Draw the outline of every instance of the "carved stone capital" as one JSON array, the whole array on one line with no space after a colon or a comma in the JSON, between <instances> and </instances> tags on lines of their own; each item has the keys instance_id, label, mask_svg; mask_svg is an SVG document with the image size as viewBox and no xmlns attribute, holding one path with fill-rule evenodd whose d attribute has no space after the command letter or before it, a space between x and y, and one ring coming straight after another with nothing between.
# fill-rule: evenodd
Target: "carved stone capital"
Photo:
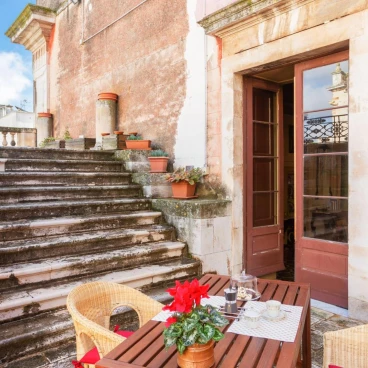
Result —
<instances>
[{"instance_id":1,"label":"carved stone capital","mask_svg":"<svg viewBox=\"0 0 368 368\"><path fill-rule=\"evenodd\" d=\"M48 43L53 26L55 22L56 15L54 11L50 9L31 4L28 4L19 16L7 31L6 34L11 40L14 43L22 44L27 49L34 53L44 42L48 46Z\"/></svg>"}]
</instances>

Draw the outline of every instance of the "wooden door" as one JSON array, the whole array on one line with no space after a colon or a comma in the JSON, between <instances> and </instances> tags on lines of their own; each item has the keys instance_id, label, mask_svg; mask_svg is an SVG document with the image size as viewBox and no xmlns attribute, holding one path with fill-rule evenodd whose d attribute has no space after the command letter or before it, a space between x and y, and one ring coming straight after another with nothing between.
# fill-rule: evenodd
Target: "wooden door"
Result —
<instances>
[{"instance_id":1,"label":"wooden door","mask_svg":"<svg viewBox=\"0 0 368 368\"><path fill-rule=\"evenodd\" d=\"M247 273L257 276L265 275L284 269L283 253L283 153L282 90L279 85L252 78L246 78L244 82L245 96L245 143L244 141L246 167L244 171L245 194L244 198L246 211L245 222L245 268Z\"/></svg>"},{"instance_id":2,"label":"wooden door","mask_svg":"<svg viewBox=\"0 0 368 368\"><path fill-rule=\"evenodd\" d=\"M296 88L296 153L295 157L296 179L296 281L311 283L312 298L344 307L348 307L348 51L301 63L295 66Z\"/></svg>"}]
</instances>

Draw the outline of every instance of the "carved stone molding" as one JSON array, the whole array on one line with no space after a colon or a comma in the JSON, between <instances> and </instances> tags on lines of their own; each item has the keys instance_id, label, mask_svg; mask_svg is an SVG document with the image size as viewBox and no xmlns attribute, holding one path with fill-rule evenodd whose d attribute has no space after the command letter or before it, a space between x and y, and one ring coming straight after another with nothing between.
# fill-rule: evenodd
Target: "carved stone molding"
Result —
<instances>
[{"instance_id":1,"label":"carved stone molding","mask_svg":"<svg viewBox=\"0 0 368 368\"><path fill-rule=\"evenodd\" d=\"M315 0L240 0L214 13L207 16L198 22L205 30L206 34L216 35L222 38L238 31L241 29L247 28L283 13L314 1Z\"/></svg>"},{"instance_id":2,"label":"carved stone molding","mask_svg":"<svg viewBox=\"0 0 368 368\"><path fill-rule=\"evenodd\" d=\"M47 46L53 26L55 22L56 15L53 10L35 5L31 4L28 4L19 16L7 31L6 34L11 40L14 43L22 44L27 49L34 53L45 42Z\"/></svg>"}]
</instances>

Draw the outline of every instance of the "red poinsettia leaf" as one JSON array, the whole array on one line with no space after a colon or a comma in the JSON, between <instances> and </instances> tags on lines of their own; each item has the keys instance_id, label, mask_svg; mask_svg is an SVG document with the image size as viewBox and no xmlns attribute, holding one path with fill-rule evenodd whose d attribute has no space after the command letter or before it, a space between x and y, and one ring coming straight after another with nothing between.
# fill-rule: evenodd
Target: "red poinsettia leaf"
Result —
<instances>
[{"instance_id":1,"label":"red poinsettia leaf","mask_svg":"<svg viewBox=\"0 0 368 368\"><path fill-rule=\"evenodd\" d=\"M166 326L167 328L172 324L177 322L177 318L175 317L170 317L166 320L165 324L165 328Z\"/></svg>"}]
</instances>

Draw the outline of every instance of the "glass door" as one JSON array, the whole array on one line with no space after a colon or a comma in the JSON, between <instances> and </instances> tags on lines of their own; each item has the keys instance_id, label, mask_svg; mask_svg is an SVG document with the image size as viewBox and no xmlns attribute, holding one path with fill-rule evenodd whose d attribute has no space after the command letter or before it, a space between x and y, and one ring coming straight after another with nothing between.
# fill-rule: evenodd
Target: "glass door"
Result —
<instances>
[{"instance_id":1,"label":"glass door","mask_svg":"<svg viewBox=\"0 0 368 368\"><path fill-rule=\"evenodd\" d=\"M343 52L299 64L295 67L296 85L296 224L296 281L311 283L313 298L347 308L348 214L348 77L348 52Z\"/></svg>"},{"instance_id":2,"label":"glass door","mask_svg":"<svg viewBox=\"0 0 368 368\"><path fill-rule=\"evenodd\" d=\"M283 254L283 200L280 196L283 192L283 162L282 141L283 137L282 130L282 90L279 85L253 78L246 78L245 83L246 109L245 130L246 163L245 178L246 185L245 192L245 200L246 216L244 220L246 225L245 230L246 247L245 252L245 267L247 272L256 276L264 275L284 269Z\"/></svg>"}]
</instances>

